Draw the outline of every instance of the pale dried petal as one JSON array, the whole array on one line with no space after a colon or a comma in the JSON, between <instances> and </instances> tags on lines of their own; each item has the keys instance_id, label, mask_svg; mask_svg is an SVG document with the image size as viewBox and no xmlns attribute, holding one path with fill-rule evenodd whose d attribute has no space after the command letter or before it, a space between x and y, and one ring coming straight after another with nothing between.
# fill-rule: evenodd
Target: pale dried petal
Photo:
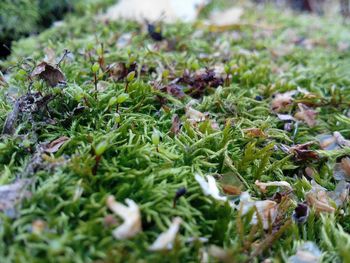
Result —
<instances>
[{"instance_id":1,"label":"pale dried petal","mask_svg":"<svg viewBox=\"0 0 350 263\"><path fill-rule=\"evenodd\" d=\"M298 247L296 254L290 257L289 256L288 262L291 263L315 263L320 262L322 254L322 253L315 243L311 242L312 241L307 241L302 245Z\"/></svg>"},{"instance_id":2,"label":"pale dried petal","mask_svg":"<svg viewBox=\"0 0 350 263\"><path fill-rule=\"evenodd\" d=\"M113 236L117 239L126 239L130 238L134 236L142 230L141 221L141 216L139 208L137 204L133 200L129 199L124 200L128 206L125 205L116 201L112 195L107 198L107 205L109 209L124 220L123 224L116 228L113 232Z\"/></svg>"},{"instance_id":3,"label":"pale dried petal","mask_svg":"<svg viewBox=\"0 0 350 263\"><path fill-rule=\"evenodd\" d=\"M316 120L317 112L314 110L309 108L303 104L299 103L298 104L299 110L294 116L295 118L304 122L310 127L314 127L316 124Z\"/></svg>"},{"instance_id":4,"label":"pale dried petal","mask_svg":"<svg viewBox=\"0 0 350 263\"><path fill-rule=\"evenodd\" d=\"M206 115L201 112L196 110L189 106L187 106L186 109L186 116L189 121L193 124L197 124L199 122L205 121L206 117Z\"/></svg>"},{"instance_id":5,"label":"pale dried petal","mask_svg":"<svg viewBox=\"0 0 350 263\"><path fill-rule=\"evenodd\" d=\"M167 231L162 233L158 237L154 242L149 248L150 251L159 251L164 250L171 249L173 245L173 243L179 230L182 219L179 217L177 217L173 219L172 223Z\"/></svg>"},{"instance_id":6,"label":"pale dried petal","mask_svg":"<svg viewBox=\"0 0 350 263\"><path fill-rule=\"evenodd\" d=\"M216 184L215 178L213 176L209 175L206 176L207 180L203 177L198 174L195 174L195 178L197 182L198 182L202 189L204 194L207 195L211 196L215 199L217 200L226 201L227 199L227 197L223 196L220 195L220 192Z\"/></svg>"},{"instance_id":7,"label":"pale dried petal","mask_svg":"<svg viewBox=\"0 0 350 263\"><path fill-rule=\"evenodd\" d=\"M282 112L288 109L290 105L291 105L293 100L292 96L296 94L296 91L290 91L288 92L275 94L275 96L272 101L271 104L271 109L276 112Z\"/></svg>"},{"instance_id":8,"label":"pale dried petal","mask_svg":"<svg viewBox=\"0 0 350 263\"><path fill-rule=\"evenodd\" d=\"M266 182L266 183L256 180L255 183L256 186L258 186L260 191L264 193L266 192L266 188L270 186L278 186L287 188L287 189L292 191L293 190L291 186L288 182L284 181L278 181Z\"/></svg>"},{"instance_id":9,"label":"pale dried petal","mask_svg":"<svg viewBox=\"0 0 350 263\"><path fill-rule=\"evenodd\" d=\"M306 200L309 205L314 207L315 208L317 212L326 212L331 213L335 211L335 208L331 205L328 194L327 195L327 190L319 185L313 180L311 182L312 185L312 189L307 193L306 194Z\"/></svg>"},{"instance_id":10,"label":"pale dried petal","mask_svg":"<svg viewBox=\"0 0 350 263\"><path fill-rule=\"evenodd\" d=\"M248 192L243 192L240 197L240 202L239 206L243 215L247 214L251 209L255 206L260 217L262 221L264 230L269 228L269 222L273 223L275 220L277 216L278 209L278 205L275 201L269 200L262 200L256 201L252 200ZM259 221L256 212L255 212L252 219L251 224L257 225Z\"/></svg>"}]
</instances>

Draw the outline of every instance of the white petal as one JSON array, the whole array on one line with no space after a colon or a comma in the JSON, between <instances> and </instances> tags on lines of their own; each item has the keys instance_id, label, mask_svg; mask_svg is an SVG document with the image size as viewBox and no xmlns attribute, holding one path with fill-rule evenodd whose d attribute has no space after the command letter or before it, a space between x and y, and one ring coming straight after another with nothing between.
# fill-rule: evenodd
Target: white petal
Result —
<instances>
[{"instance_id":1,"label":"white petal","mask_svg":"<svg viewBox=\"0 0 350 263\"><path fill-rule=\"evenodd\" d=\"M226 201L227 199L227 197L223 196L220 195L220 192L216 184L215 178L213 176L209 175L206 176L207 180L203 177L198 174L195 174L195 178L196 180L200 185L205 195L209 195L213 197L214 199L219 200Z\"/></svg>"},{"instance_id":2,"label":"white petal","mask_svg":"<svg viewBox=\"0 0 350 263\"><path fill-rule=\"evenodd\" d=\"M182 219L179 217L177 217L173 219L172 223L167 231L162 233L158 237L154 242L149 248L149 250L154 251L165 250L171 248L178 232Z\"/></svg>"},{"instance_id":3,"label":"white petal","mask_svg":"<svg viewBox=\"0 0 350 263\"><path fill-rule=\"evenodd\" d=\"M113 232L114 237L117 239L126 239L130 238L134 236L142 230L141 222L141 216L138 205L132 200L127 198L125 201L128 206L126 206L122 203L116 202L113 196L109 196L107 200L107 205L115 214L119 216L124 220L123 224L116 228Z\"/></svg>"},{"instance_id":4,"label":"white petal","mask_svg":"<svg viewBox=\"0 0 350 263\"><path fill-rule=\"evenodd\" d=\"M255 206L260 217L262 221L264 230L269 228L269 221L271 218L271 223L273 223L277 216L277 211L278 205L276 202L269 200L260 200L256 201L252 200L248 192L243 192L240 197L240 200L239 209L241 209L242 216L246 214ZM254 225L258 223L258 217L255 211L252 218L251 224L255 224Z\"/></svg>"}]
</instances>

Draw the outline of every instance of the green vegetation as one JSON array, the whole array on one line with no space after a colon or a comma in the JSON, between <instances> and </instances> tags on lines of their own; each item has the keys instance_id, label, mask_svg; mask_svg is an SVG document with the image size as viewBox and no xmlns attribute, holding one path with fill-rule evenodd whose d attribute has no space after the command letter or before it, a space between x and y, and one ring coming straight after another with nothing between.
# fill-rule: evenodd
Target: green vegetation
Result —
<instances>
[{"instance_id":1,"label":"green vegetation","mask_svg":"<svg viewBox=\"0 0 350 263\"><path fill-rule=\"evenodd\" d=\"M25 180L30 196L17 203L16 208L3 206L8 197L0 195L0 254L1 262L198 262L208 252L211 263L220 259L226 262L259 262L269 258L281 263L295 253L298 245L307 240L315 242L322 252L322 262L350 262L350 208L347 202L331 206L332 213L319 213L306 196L312 187L311 178L331 193L338 182L333 178L335 164L350 153L347 141L330 150L318 143L318 136L338 132L345 138L350 138L349 116L350 86L350 53L345 44L350 42L350 32L340 21L281 12L270 8L254 12L248 7L240 24L225 32L216 32L200 23L161 25L164 41L157 42L150 37L143 24L121 21L105 23L94 19L92 15L67 17L62 25L47 30L37 36L21 40L13 45L13 53L1 66L8 69L9 78L0 91L0 126L5 127L0 146L0 184L12 184L16 179ZM140 208L143 230L129 240L117 240L111 233L123 221L110 211L106 204L109 194L122 204L126 198L132 199ZM251 224L254 208L245 213L228 205L239 202L239 191L246 191L257 200L274 200L278 205L278 216L264 231L260 217L256 226ZM149 252L148 248L160 233L167 230L176 215L182 218L180 230L171 250L163 252ZM230 202L220 201L205 195L194 175L214 175L222 196L227 196ZM297 223L291 218L297 204L306 201L311 209L305 222ZM38 64L51 55L53 50L60 69L50 69L47 77L38 71ZM292 186L293 192L281 187L269 187L262 193L256 182L285 181ZM196 119L189 112L190 106L205 114ZM183 186L187 192L174 203L176 192ZM278 94L294 91L286 100L278 101ZM286 122L277 117L276 110L292 120ZM65 83L56 79L58 71L65 75ZM207 69L221 69L213 78ZM12 112L14 124L7 122ZM308 120L301 112L309 110ZM62 144L53 143L57 138L61 138ZM207 238L204 242L190 238ZM217 255L218 247L225 249ZM48 78L54 78L51 87ZM306 146L299 145L314 142Z\"/></svg>"}]
</instances>

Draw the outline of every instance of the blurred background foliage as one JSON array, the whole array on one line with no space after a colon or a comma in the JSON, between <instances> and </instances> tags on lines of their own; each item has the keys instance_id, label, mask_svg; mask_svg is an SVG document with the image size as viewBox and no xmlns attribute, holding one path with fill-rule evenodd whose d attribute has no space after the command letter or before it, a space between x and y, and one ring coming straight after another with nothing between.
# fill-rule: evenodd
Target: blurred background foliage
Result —
<instances>
[{"instance_id":1,"label":"blurred background foliage","mask_svg":"<svg viewBox=\"0 0 350 263\"><path fill-rule=\"evenodd\" d=\"M56 21L61 20L65 14L73 12L82 14L94 10L99 10L115 2L115 0L61 0L57 1L47 0L0 0L0 41L1 45L0 50L0 58L9 55L12 41L24 37L34 34L36 34L49 27Z\"/></svg>"}]
</instances>

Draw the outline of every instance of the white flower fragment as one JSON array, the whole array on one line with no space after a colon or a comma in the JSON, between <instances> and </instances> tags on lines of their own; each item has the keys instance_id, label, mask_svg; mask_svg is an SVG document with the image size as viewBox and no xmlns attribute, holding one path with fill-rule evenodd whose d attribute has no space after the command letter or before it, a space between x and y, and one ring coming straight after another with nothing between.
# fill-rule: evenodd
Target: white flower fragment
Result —
<instances>
[{"instance_id":1,"label":"white flower fragment","mask_svg":"<svg viewBox=\"0 0 350 263\"><path fill-rule=\"evenodd\" d=\"M198 182L202 189L204 194L207 195L212 196L213 198L217 200L226 201L227 199L227 197L223 196L220 195L220 192L216 184L215 178L213 176L209 175L206 176L206 178L203 177L198 174L195 174L195 178L197 182Z\"/></svg>"},{"instance_id":2,"label":"white flower fragment","mask_svg":"<svg viewBox=\"0 0 350 263\"><path fill-rule=\"evenodd\" d=\"M150 251L159 251L171 249L173 247L173 243L179 230L182 219L179 217L177 217L173 219L172 223L167 231L160 234L156 240L154 242L149 248Z\"/></svg>"},{"instance_id":3,"label":"white flower fragment","mask_svg":"<svg viewBox=\"0 0 350 263\"><path fill-rule=\"evenodd\" d=\"M283 187L287 188L287 189L292 191L293 190L291 186L288 182L284 181L274 181L263 183L265 182L259 182L261 181L257 180L255 182L256 187L257 185L259 189L262 193L264 193L268 190L265 189L270 186L274 186Z\"/></svg>"},{"instance_id":4,"label":"white flower fragment","mask_svg":"<svg viewBox=\"0 0 350 263\"><path fill-rule=\"evenodd\" d=\"M248 192L243 192L240 197L239 209L241 209L242 216L248 213L255 205L257 212L256 214L256 212L254 212L251 224L255 225L258 224L258 217L257 213L259 214L260 219L261 218L263 226L264 229L268 229L270 223L272 224L275 220L277 216L278 209L278 205L275 201L269 200L262 200L254 201L251 197Z\"/></svg>"},{"instance_id":5,"label":"white flower fragment","mask_svg":"<svg viewBox=\"0 0 350 263\"><path fill-rule=\"evenodd\" d=\"M113 236L117 239L128 239L134 236L139 233L142 229L141 220L141 216L140 211L138 205L134 201L130 199L126 199L125 202L128 206L125 205L116 201L112 195L107 198L107 205L109 209L124 220L123 224L116 228L113 232Z\"/></svg>"}]
</instances>

